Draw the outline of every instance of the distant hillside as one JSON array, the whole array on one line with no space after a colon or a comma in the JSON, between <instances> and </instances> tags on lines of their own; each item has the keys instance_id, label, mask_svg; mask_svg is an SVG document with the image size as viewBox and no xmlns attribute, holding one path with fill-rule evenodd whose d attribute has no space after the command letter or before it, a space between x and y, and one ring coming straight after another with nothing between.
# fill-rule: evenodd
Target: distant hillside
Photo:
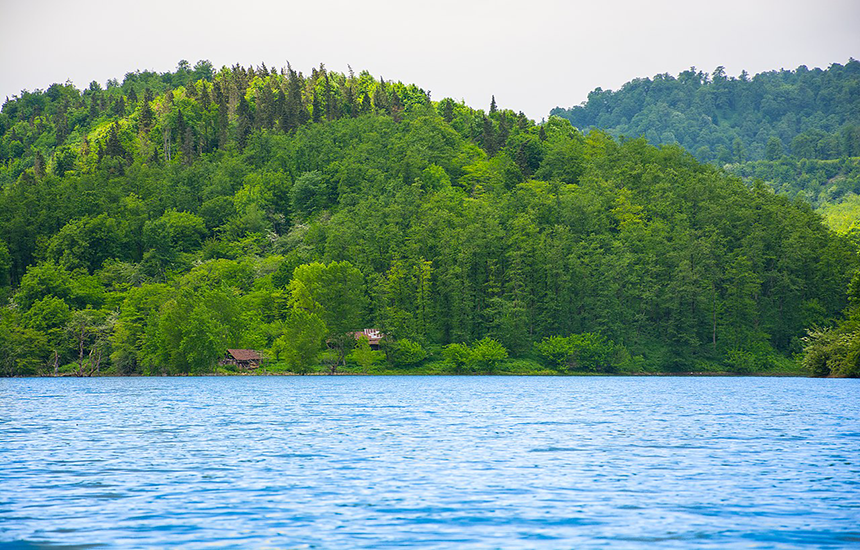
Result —
<instances>
[{"instance_id":1,"label":"distant hillside","mask_svg":"<svg viewBox=\"0 0 860 550\"><path fill-rule=\"evenodd\" d=\"M680 144L703 162L714 162L749 180L762 179L780 192L792 196L800 195L817 206L827 202L838 202L847 194L860 192L860 113L860 62L851 58L845 65L833 64L827 70L805 68L760 73L751 78L745 71L738 77L728 77L720 66L711 75L693 68L675 77L667 74L632 80L616 91L597 89L590 93L586 102L568 109L554 108L551 114L566 118L578 129L599 128L615 136L644 137L654 144Z\"/></svg>"}]
</instances>

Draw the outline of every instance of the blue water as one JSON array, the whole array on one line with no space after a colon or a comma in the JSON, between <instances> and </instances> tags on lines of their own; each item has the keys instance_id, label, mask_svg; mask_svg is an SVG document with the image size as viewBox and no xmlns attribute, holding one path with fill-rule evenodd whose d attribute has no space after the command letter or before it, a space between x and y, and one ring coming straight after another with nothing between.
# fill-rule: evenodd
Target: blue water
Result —
<instances>
[{"instance_id":1,"label":"blue water","mask_svg":"<svg viewBox=\"0 0 860 550\"><path fill-rule=\"evenodd\" d=\"M0 547L95 547L456 548L839 548L860 546L860 380L750 378L279 377L86 379L0 379Z\"/></svg>"}]
</instances>

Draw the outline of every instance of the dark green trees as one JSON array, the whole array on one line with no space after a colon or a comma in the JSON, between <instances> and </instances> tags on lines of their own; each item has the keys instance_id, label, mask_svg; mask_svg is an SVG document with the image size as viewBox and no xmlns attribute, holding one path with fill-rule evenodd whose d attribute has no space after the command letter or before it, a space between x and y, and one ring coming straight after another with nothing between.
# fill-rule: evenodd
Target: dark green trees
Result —
<instances>
[{"instance_id":1,"label":"dark green trees","mask_svg":"<svg viewBox=\"0 0 860 550\"><path fill-rule=\"evenodd\" d=\"M356 330L376 327L388 336L381 352L364 347L351 356L366 369L379 367L380 355L400 369L441 361L462 372L499 372L511 358L539 357L542 369L608 371L631 364L663 371L702 365L712 369L757 370L800 350L807 327L825 325L846 307L844 290L858 262L852 242L831 234L807 205L776 196L762 186L749 187L714 167L701 164L677 146L652 147L643 140L616 140L598 130L583 134L556 116L541 125L497 106L486 112L446 99L433 104L419 87L375 79L367 73L343 75L320 68L306 77L292 70L233 67L211 73L184 66L174 75L129 74L124 84L79 92L64 87L10 101L0 114L0 299L0 368L7 374L118 372L146 374L210 372L225 348L254 348L300 372L324 362L335 370L349 363ZM63 113L67 135L62 145L54 141ZM125 97L125 117L110 112L121 94ZM725 155L754 154L748 145L734 150L728 142ZM774 140L770 155L786 159Z\"/></svg>"}]
</instances>

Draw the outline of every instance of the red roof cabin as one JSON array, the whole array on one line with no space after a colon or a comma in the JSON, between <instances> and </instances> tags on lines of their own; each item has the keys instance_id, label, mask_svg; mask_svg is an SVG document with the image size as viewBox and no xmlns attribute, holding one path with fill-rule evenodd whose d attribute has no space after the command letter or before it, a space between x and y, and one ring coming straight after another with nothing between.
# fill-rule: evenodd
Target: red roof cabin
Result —
<instances>
[{"instance_id":1,"label":"red roof cabin","mask_svg":"<svg viewBox=\"0 0 860 550\"><path fill-rule=\"evenodd\" d=\"M256 350L246 349L228 349L224 357L219 361L219 365L223 366L228 365L233 365L241 369L250 370L258 368L261 362L261 357Z\"/></svg>"}]
</instances>

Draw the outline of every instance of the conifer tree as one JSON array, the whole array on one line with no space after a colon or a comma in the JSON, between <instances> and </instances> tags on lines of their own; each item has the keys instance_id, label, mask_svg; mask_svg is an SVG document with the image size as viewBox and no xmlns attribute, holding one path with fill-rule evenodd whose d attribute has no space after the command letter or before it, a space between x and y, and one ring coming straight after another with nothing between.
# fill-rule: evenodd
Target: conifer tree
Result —
<instances>
[{"instance_id":1,"label":"conifer tree","mask_svg":"<svg viewBox=\"0 0 860 550\"><path fill-rule=\"evenodd\" d=\"M344 99L343 106L345 116L355 117L358 115L358 111L355 98L354 90L351 84L346 86L344 93Z\"/></svg>"},{"instance_id":2,"label":"conifer tree","mask_svg":"<svg viewBox=\"0 0 860 550\"><path fill-rule=\"evenodd\" d=\"M134 109L139 99L136 92L134 88L132 87L127 95L128 100L131 104L132 109Z\"/></svg>"},{"instance_id":3,"label":"conifer tree","mask_svg":"<svg viewBox=\"0 0 860 550\"><path fill-rule=\"evenodd\" d=\"M184 136L186 127L186 123L185 118L182 112L181 108L177 111L176 125L178 140Z\"/></svg>"},{"instance_id":4,"label":"conifer tree","mask_svg":"<svg viewBox=\"0 0 860 550\"><path fill-rule=\"evenodd\" d=\"M236 138L240 148L244 148L248 137L251 132L253 121L250 108L244 94L240 94L239 98L239 102L237 106L237 115Z\"/></svg>"},{"instance_id":5,"label":"conifer tree","mask_svg":"<svg viewBox=\"0 0 860 550\"><path fill-rule=\"evenodd\" d=\"M44 177L45 173L45 161L41 151L36 150L34 157L34 174L36 179L40 179Z\"/></svg>"},{"instance_id":6,"label":"conifer tree","mask_svg":"<svg viewBox=\"0 0 860 550\"><path fill-rule=\"evenodd\" d=\"M285 124L284 116L286 112L286 96L283 89L279 88L274 100L273 110L272 114L273 118L272 122L273 128L276 121L277 121L278 125L282 131L287 131Z\"/></svg>"},{"instance_id":7,"label":"conifer tree","mask_svg":"<svg viewBox=\"0 0 860 550\"><path fill-rule=\"evenodd\" d=\"M121 118L125 116L125 104L123 96L120 96L113 104L113 114L117 117Z\"/></svg>"},{"instance_id":8,"label":"conifer tree","mask_svg":"<svg viewBox=\"0 0 860 550\"><path fill-rule=\"evenodd\" d=\"M443 108L443 118L447 123L451 123L453 119L453 101L450 99L446 99Z\"/></svg>"},{"instance_id":9,"label":"conifer tree","mask_svg":"<svg viewBox=\"0 0 860 550\"><path fill-rule=\"evenodd\" d=\"M98 98L96 94L92 94L90 97L90 103L88 112L88 116L91 121L96 119L99 113L98 102Z\"/></svg>"},{"instance_id":10,"label":"conifer tree","mask_svg":"<svg viewBox=\"0 0 860 550\"><path fill-rule=\"evenodd\" d=\"M369 113L372 109L372 101L369 95L366 90L363 94L361 102L360 110L362 114Z\"/></svg>"},{"instance_id":11,"label":"conifer tree","mask_svg":"<svg viewBox=\"0 0 860 550\"><path fill-rule=\"evenodd\" d=\"M390 111L393 118L395 122L399 122L401 120L402 114L404 107L399 95L395 88L392 92L392 98Z\"/></svg>"},{"instance_id":12,"label":"conifer tree","mask_svg":"<svg viewBox=\"0 0 860 550\"><path fill-rule=\"evenodd\" d=\"M228 133L229 115L227 99L223 91L223 86L216 80L213 86L214 93L216 102L218 106L217 131L217 136L218 146L223 148L227 145Z\"/></svg>"},{"instance_id":13,"label":"conifer tree","mask_svg":"<svg viewBox=\"0 0 860 550\"><path fill-rule=\"evenodd\" d=\"M67 104L64 100L58 107L54 120L56 139L57 145L61 145L65 140L68 135L68 124L66 114L67 108Z\"/></svg>"},{"instance_id":14,"label":"conifer tree","mask_svg":"<svg viewBox=\"0 0 860 550\"><path fill-rule=\"evenodd\" d=\"M117 122L115 122L111 125L106 146L103 154L109 156L114 157L125 158L127 154L119 138L118 133L119 128Z\"/></svg>"},{"instance_id":15,"label":"conifer tree","mask_svg":"<svg viewBox=\"0 0 860 550\"><path fill-rule=\"evenodd\" d=\"M383 110L388 110L389 105L385 81L381 78L378 85L374 88L373 97L373 105L376 109Z\"/></svg>"},{"instance_id":16,"label":"conifer tree","mask_svg":"<svg viewBox=\"0 0 860 550\"><path fill-rule=\"evenodd\" d=\"M495 129L492 120L485 116L483 118L481 142L486 153L490 156L492 156L496 154L498 150L498 146L496 138Z\"/></svg>"},{"instance_id":17,"label":"conifer tree","mask_svg":"<svg viewBox=\"0 0 860 550\"><path fill-rule=\"evenodd\" d=\"M208 86L206 81L201 81L201 89L199 97L199 101L204 110L208 110L211 103L211 101L208 90Z\"/></svg>"},{"instance_id":18,"label":"conifer tree","mask_svg":"<svg viewBox=\"0 0 860 550\"><path fill-rule=\"evenodd\" d=\"M332 86L329 77L328 72L323 69L322 73L324 80L324 95L326 107L325 106L327 120L333 120L335 117L335 113Z\"/></svg>"},{"instance_id":19,"label":"conifer tree","mask_svg":"<svg viewBox=\"0 0 860 550\"><path fill-rule=\"evenodd\" d=\"M287 127L281 126L285 131L294 129L308 121L309 115L302 99L302 83L300 75L295 71L288 64L287 68L288 74L288 90L286 106L286 113L282 121L287 122Z\"/></svg>"},{"instance_id":20,"label":"conifer tree","mask_svg":"<svg viewBox=\"0 0 860 550\"><path fill-rule=\"evenodd\" d=\"M315 90L313 94L312 105L312 122L316 123L320 122L321 118L321 114L322 108L319 99L318 94Z\"/></svg>"},{"instance_id":21,"label":"conifer tree","mask_svg":"<svg viewBox=\"0 0 860 550\"><path fill-rule=\"evenodd\" d=\"M183 133L181 150L183 157L183 163L187 165L191 165L193 158L193 135L191 127L187 125Z\"/></svg>"},{"instance_id":22,"label":"conifer tree","mask_svg":"<svg viewBox=\"0 0 860 550\"><path fill-rule=\"evenodd\" d=\"M504 147L507 142L508 138L510 134L510 128L506 114L503 112L499 112L499 131L497 143L498 147L500 148Z\"/></svg>"},{"instance_id":23,"label":"conifer tree","mask_svg":"<svg viewBox=\"0 0 860 550\"><path fill-rule=\"evenodd\" d=\"M497 108L496 101L494 95L492 95L491 100L491 102L489 110L489 114L493 114L497 113Z\"/></svg>"},{"instance_id":24,"label":"conifer tree","mask_svg":"<svg viewBox=\"0 0 860 550\"><path fill-rule=\"evenodd\" d=\"M153 124L154 116L150 104L150 99L146 99L152 96L148 89L144 97L144 101L142 106L139 120L141 129L144 131L149 131Z\"/></svg>"},{"instance_id":25,"label":"conifer tree","mask_svg":"<svg viewBox=\"0 0 860 550\"><path fill-rule=\"evenodd\" d=\"M260 92L257 97L256 110L254 118L257 128L270 129L273 125L273 100L272 91L267 81L260 89Z\"/></svg>"}]
</instances>

